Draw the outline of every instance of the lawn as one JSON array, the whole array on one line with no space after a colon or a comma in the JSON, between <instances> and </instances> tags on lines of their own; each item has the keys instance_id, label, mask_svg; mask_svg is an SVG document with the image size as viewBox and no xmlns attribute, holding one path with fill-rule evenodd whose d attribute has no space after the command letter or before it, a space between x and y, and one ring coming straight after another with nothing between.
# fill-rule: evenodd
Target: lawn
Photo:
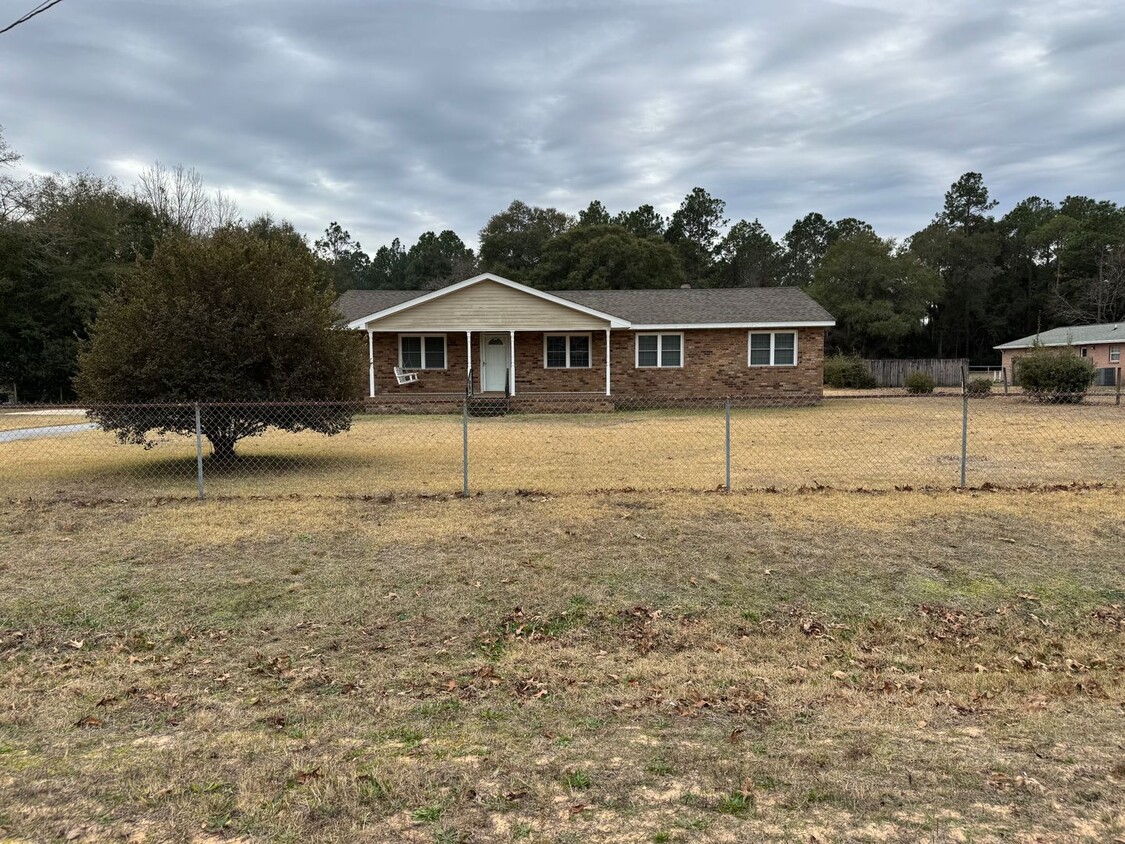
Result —
<instances>
[{"instance_id":1,"label":"lawn","mask_svg":"<svg viewBox=\"0 0 1125 844\"><path fill-rule=\"evenodd\" d=\"M0 411L0 431L9 431L14 430L81 423L88 421L82 411L61 410L9 411Z\"/></svg>"},{"instance_id":2,"label":"lawn","mask_svg":"<svg viewBox=\"0 0 1125 844\"><path fill-rule=\"evenodd\" d=\"M1125 835L1123 731L1125 590L1121 575L1121 490L1068 491L705 493L320 498L11 501L0 505L0 837L6 840L389 841L1114 841Z\"/></svg>"},{"instance_id":3,"label":"lawn","mask_svg":"<svg viewBox=\"0 0 1125 844\"><path fill-rule=\"evenodd\" d=\"M475 491L535 490L553 493L607 489L713 489L725 483L725 425L722 407L706 409L574 414L522 414L469 420L470 488ZM951 487L959 483L962 405L959 397L830 399L818 406L733 410L731 429L731 481L734 489L788 489L821 485L839 488ZM329 439L313 433L271 432L240 444L241 460L231 468L205 462L206 487L216 495L443 493L461 490L463 441L460 415L384 416L358 415L351 431ZM1125 474L1125 410L1106 397L1077 406L1045 406L1023 400L994 398L971 402L966 476L970 486L1087 483L1118 483ZM111 497L191 494L196 484L195 443L192 437L172 437L148 449L116 443L111 435L97 431L46 440L0 443L5 482L10 495Z\"/></svg>"}]
</instances>

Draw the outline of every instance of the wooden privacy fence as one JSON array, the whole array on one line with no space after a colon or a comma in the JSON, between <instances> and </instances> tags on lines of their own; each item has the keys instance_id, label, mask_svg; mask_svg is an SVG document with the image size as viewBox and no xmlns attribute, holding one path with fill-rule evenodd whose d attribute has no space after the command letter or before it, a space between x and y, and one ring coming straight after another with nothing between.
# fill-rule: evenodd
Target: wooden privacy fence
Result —
<instances>
[{"instance_id":1,"label":"wooden privacy fence","mask_svg":"<svg viewBox=\"0 0 1125 844\"><path fill-rule=\"evenodd\" d=\"M948 387L961 385L963 367L967 367L969 361L963 358L955 359L875 359L864 361L880 387L903 387L907 377L916 372L921 372L931 376L936 386Z\"/></svg>"}]
</instances>

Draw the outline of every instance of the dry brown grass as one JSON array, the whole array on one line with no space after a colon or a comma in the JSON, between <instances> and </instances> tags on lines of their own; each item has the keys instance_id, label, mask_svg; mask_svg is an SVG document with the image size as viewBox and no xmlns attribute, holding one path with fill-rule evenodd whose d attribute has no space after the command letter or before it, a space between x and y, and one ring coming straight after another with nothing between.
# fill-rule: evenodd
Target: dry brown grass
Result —
<instances>
[{"instance_id":1,"label":"dry brown grass","mask_svg":"<svg viewBox=\"0 0 1125 844\"><path fill-rule=\"evenodd\" d=\"M1125 835L1122 738L1125 601L1121 578L1121 492L975 493L514 496L383 500L308 499L6 504L0 510L0 838L85 840L472 841L1114 841Z\"/></svg>"},{"instance_id":2,"label":"dry brown grass","mask_svg":"<svg viewBox=\"0 0 1125 844\"><path fill-rule=\"evenodd\" d=\"M38 411L0 411L0 431L6 431L81 423L88 421L82 412L68 413L57 411L52 411L45 413Z\"/></svg>"},{"instance_id":3,"label":"dry brown grass","mask_svg":"<svg viewBox=\"0 0 1125 844\"><path fill-rule=\"evenodd\" d=\"M518 415L470 420L471 489L489 491L529 489L555 493L601 489L713 489L724 483L724 422L721 408L704 411L658 411L572 415ZM838 488L951 487L959 481L961 402L956 396L924 399L836 399L815 407L734 410L732 422L732 481L735 489L826 485ZM242 443L239 465L228 469L207 464L207 488L220 495L330 494L447 493L461 488L462 430L459 416L371 416L359 416L350 432L332 438L274 432ZM1125 475L1125 410L1108 401L1067 407L991 399L972 402L967 479L972 486L1119 482ZM117 444L108 433L92 432L54 439L0 444L8 494L113 497L190 494L195 482L194 441L185 437L171 438L150 450Z\"/></svg>"}]
</instances>

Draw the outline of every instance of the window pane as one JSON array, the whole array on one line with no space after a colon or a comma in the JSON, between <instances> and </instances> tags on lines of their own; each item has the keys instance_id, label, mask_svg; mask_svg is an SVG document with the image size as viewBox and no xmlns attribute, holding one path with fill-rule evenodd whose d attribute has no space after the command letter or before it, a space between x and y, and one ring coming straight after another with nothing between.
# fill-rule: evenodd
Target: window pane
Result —
<instances>
[{"instance_id":1,"label":"window pane","mask_svg":"<svg viewBox=\"0 0 1125 844\"><path fill-rule=\"evenodd\" d=\"M750 336L750 364L754 366L762 366L770 364L770 335L766 333L752 333Z\"/></svg>"},{"instance_id":2,"label":"window pane","mask_svg":"<svg viewBox=\"0 0 1125 844\"><path fill-rule=\"evenodd\" d=\"M560 336L548 336L546 339L546 365L550 368L560 368L566 366L566 337Z\"/></svg>"},{"instance_id":3,"label":"window pane","mask_svg":"<svg viewBox=\"0 0 1125 844\"><path fill-rule=\"evenodd\" d=\"M681 365L681 337L678 335L662 335L661 342L661 365L665 367L677 367Z\"/></svg>"},{"instance_id":4,"label":"window pane","mask_svg":"<svg viewBox=\"0 0 1125 844\"><path fill-rule=\"evenodd\" d=\"M445 337L425 337L425 367L428 369L444 369L446 364L445 361Z\"/></svg>"},{"instance_id":5,"label":"window pane","mask_svg":"<svg viewBox=\"0 0 1125 844\"><path fill-rule=\"evenodd\" d=\"M795 362L795 333L789 332L779 333L774 335L774 364L781 366L793 365Z\"/></svg>"},{"instance_id":6,"label":"window pane","mask_svg":"<svg viewBox=\"0 0 1125 844\"><path fill-rule=\"evenodd\" d=\"M422 338L418 337L401 337L402 367L406 369L420 369L422 365L422 357L421 353L422 345Z\"/></svg>"},{"instance_id":7,"label":"window pane","mask_svg":"<svg viewBox=\"0 0 1125 844\"><path fill-rule=\"evenodd\" d=\"M590 361L589 338L584 336L573 336L569 338L570 342L570 366L581 368L589 367Z\"/></svg>"},{"instance_id":8,"label":"window pane","mask_svg":"<svg viewBox=\"0 0 1125 844\"><path fill-rule=\"evenodd\" d=\"M657 335L637 335L637 347L638 351L637 360L638 366L643 367L654 367L658 365L658 339Z\"/></svg>"}]
</instances>

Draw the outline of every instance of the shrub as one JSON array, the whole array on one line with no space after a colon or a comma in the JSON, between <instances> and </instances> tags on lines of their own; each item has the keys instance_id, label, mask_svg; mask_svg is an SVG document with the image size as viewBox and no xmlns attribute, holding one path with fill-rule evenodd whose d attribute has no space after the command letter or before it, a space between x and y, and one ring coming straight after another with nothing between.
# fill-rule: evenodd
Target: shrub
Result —
<instances>
[{"instance_id":1,"label":"shrub","mask_svg":"<svg viewBox=\"0 0 1125 844\"><path fill-rule=\"evenodd\" d=\"M908 393L917 394L927 394L933 392L935 384L933 378L926 373L918 372L913 372L905 379L905 388Z\"/></svg>"},{"instance_id":2,"label":"shrub","mask_svg":"<svg viewBox=\"0 0 1125 844\"><path fill-rule=\"evenodd\" d=\"M1066 349L1051 349L1037 346L1025 357L1020 358L1016 367L1019 383L1025 391L1040 401L1071 402L1080 402L1096 377L1096 370L1092 362L1077 355Z\"/></svg>"},{"instance_id":3,"label":"shrub","mask_svg":"<svg viewBox=\"0 0 1125 844\"><path fill-rule=\"evenodd\" d=\"M824 366L824 383L829 386L837 388L854 389L869 389L877 387L878 383L861 358L853 355L833 355L825 359Z\"/></svg>"},{"instance_id":4,"label":"shrub","mask_svg":"<svg viewBox=\"0 0 1125 844\"><path fill-rule=\"evenodd\" d=\"M991 393L992 387L992 382L989 378L980 377L970 380L966 386L966 390L970 395L977 396L987 396Z\"/></svg>"}]
</instances>

